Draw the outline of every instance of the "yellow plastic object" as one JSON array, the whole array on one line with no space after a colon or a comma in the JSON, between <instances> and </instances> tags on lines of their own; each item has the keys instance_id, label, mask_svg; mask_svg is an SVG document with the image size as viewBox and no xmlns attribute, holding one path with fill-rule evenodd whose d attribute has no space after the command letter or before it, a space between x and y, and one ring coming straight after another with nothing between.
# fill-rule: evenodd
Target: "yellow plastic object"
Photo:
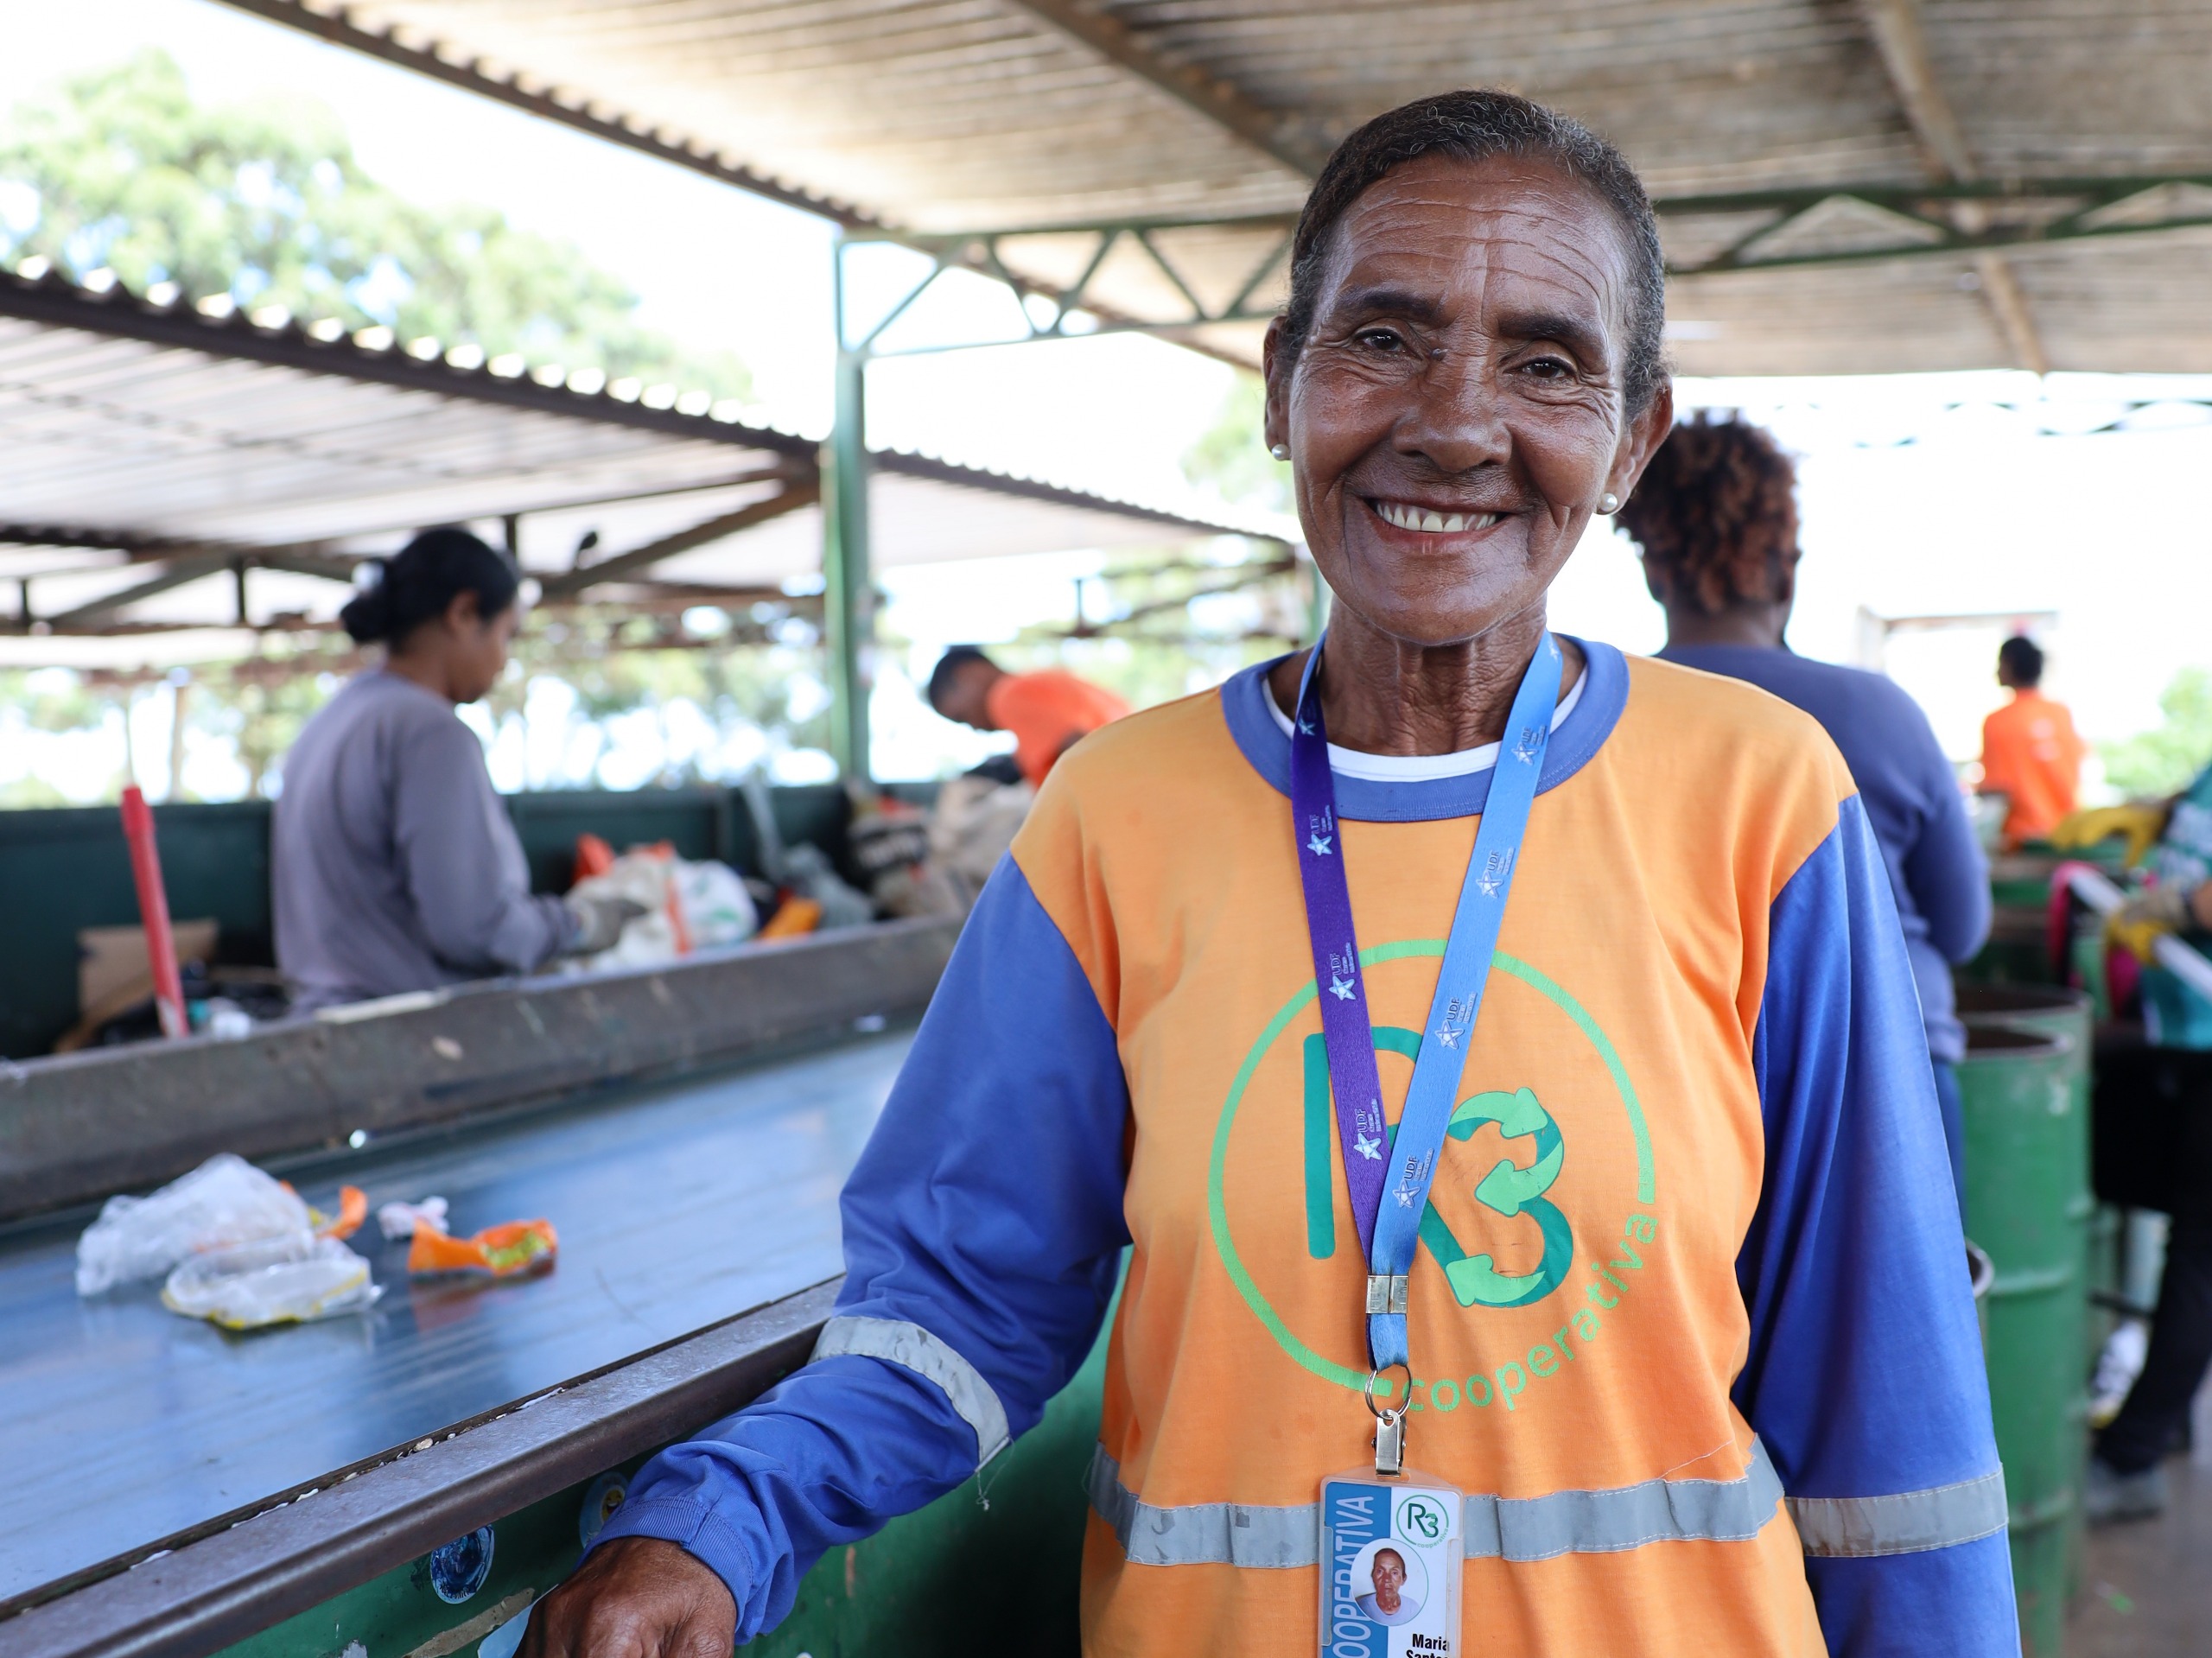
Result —
<instances>
[{"instance_id":1,"label":"yellow plastic object","mask_svg":"<svg viewBox=\"0 0 2212 1658\"><path fill-rule=\"evenodd\" d=\"M557 1235L551 1223L542 1219L500 1223L466 1238L457 1238L429 1226L417 1223L410 1248L407 1267L411 1274L477 1271L499 1279L551 1267L557 1255Z\"/></svg>"},{"instance_id":2,"label":"yellow plastic object","mask_svg":"<svg viewBox=\"0 0 2212 1658\"><path fill-rule=\"evenodd\" d=\"M2107 939L2129 951L2144 965L2153 965L2155 940L2182 931L2192 919L2189 893L2174 886L2155 885L2136 893L2107 918L2104 930Z\"/></svg>"},{"instance_id":3,"label":"yellow plastic object","mask_svg":"<svg viewBox=\"0 0 2212 1658\"><path fill-rule=\"evenodd\" d=\"M2124 836L2127 842L2126 864L2131 867L2138 866L2164 831L2170 810L2164 804L2133 804L2090 809L2072 812L2051 830L2049 838L2054 848L2062 851L2079 850L2115 835Z\"/></svg>"}]
</instances>

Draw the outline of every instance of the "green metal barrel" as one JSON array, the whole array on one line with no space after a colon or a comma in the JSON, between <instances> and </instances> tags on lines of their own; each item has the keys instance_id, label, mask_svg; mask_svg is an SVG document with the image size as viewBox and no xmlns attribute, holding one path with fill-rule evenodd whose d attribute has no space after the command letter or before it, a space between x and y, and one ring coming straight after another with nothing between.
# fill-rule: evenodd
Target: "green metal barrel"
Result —
<instances>
[{"instance_id":1,"label":"green metal barrel","mask_svg":"<svg viewBox=\"0 0 2212 1658\"><path fill-rule=\"evenodd\" d=\"M1974 1022L1967 1026L1967 1051L1958 1069L1965 1121L1967 1229L1995 1265L1988 1297L1986 1355L1999 1449L2005 1473L2014 1570L2025 1650L2033 1658L2051 1658L2061 1651L2065 1599L2085 1451L2085 1267L2089 1197L2086 1100L2076 1082L2082 1046L2070 1033Z\"/></svg>"}]
</instances>

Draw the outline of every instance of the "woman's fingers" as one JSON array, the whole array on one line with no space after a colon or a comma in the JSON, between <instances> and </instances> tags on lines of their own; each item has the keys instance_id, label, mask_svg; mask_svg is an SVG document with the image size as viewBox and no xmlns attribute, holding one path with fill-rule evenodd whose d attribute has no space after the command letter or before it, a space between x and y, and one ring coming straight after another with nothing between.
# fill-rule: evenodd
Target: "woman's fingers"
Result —
<instances>
[{"instance_id":1,"label":"woman's fingers","mask_svg":"<svg viewBox=\"0 0 2212 1658\"><path fill-rule=\"evenodd\" d=\"M675 1544L652 1539L625 1537L595 1550L571 1578L537 1604L517 1658L729 1658L734 1644L735 1605L728 1588L715 1572Z\"/></svg>"}]
</instances>

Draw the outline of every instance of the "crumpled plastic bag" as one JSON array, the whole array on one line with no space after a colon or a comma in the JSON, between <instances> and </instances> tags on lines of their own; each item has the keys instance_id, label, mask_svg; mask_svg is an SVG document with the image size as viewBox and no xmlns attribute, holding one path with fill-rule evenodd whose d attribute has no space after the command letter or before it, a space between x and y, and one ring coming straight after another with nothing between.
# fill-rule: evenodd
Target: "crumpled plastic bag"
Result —
<instances>
[{"instance_id":1,"label":"crumpled plastic bag","mask_svg":"<svg viewBox=\"0 0 2212 1658\"><path fill-rule=\"evenodd\" d=\"M365 1309L382 1295L382 1288L372 1283L369 1262L335 1238L302 1231L198 1255L175 1268L164 1286L162 1299L171 1311L238 1331L286 1322L307 1322Z\"/></svg>"},{"instance_id":2,"label":"crumpled plastic bag","mask_svg":"<svg viewBox=\"0 0 2212 1658\"><path fill-rule=\"evenodd\" d=\"M417 1203L394 1201L385 1204L375 1211L379 1229L386 1241L403 1241L411 1238L418 1228L423 1225L443 1230L448 1210L448 1200L441 1196L430 1196Z\"/></svg>"},{"instance_id":3,"label":"crumpled plastic bag","mask_svg":"<svg viewBox=\"0 0 2212 1658\"><path fill-rule=\"evenodd\" d=\"M645 912L632 919L613 947L589 956L571 958L575 970L658 965L700 950L736 944L752 937L760 923L756 908L741 877L728 866L715 861L693 861L679 858L665 845L636 848L608 861L601 845L588 859L580 851L579 867L598 867L575 883L576 894L625 899L639 905Z\"/></svg>"},{"instance_id":4,"label":"crumpled plastic bag","mask_svg":"<svg viewBox=\"0 0 2212 1658\"><path fill-rule=\"evenodd\" d=\"M80 1296L97 1295L117 1285L162 1277L193 1255L262 1239L312 1233L315 1221L308 1205L292 1190L234 1154L219 1153L191 1172L143 1197L112 1197L79 1241L76 1285Z\"/></svg>"}]
</instances>

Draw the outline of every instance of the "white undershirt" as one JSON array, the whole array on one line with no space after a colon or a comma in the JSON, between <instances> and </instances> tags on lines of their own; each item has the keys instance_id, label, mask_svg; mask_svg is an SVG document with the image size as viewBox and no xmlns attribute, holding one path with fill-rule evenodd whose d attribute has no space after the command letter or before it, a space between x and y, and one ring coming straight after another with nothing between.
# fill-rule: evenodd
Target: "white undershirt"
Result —
<instances>
[{"instance_id":1,"label":"white undershirt","mask_svg":"<svg viewBox=\"0 0 2212 1658\"><path fill-rule=\"evenodd\" d=\"M1381 755L1343 747L1332 742L1327 746L1332 771L1348 778L1375 782L1408 782L1466 776L1494 766L1502 746L1497 741L1470 749L1434 755ZM1574 708L1589 677L1586 666L1554 711L1551 727L1555 732ZM1276 725L1287 737L1293 734L1292 719L1278 706L1271 685L1262 680L1263 700Z\"/></svg>"}]
</instances>

